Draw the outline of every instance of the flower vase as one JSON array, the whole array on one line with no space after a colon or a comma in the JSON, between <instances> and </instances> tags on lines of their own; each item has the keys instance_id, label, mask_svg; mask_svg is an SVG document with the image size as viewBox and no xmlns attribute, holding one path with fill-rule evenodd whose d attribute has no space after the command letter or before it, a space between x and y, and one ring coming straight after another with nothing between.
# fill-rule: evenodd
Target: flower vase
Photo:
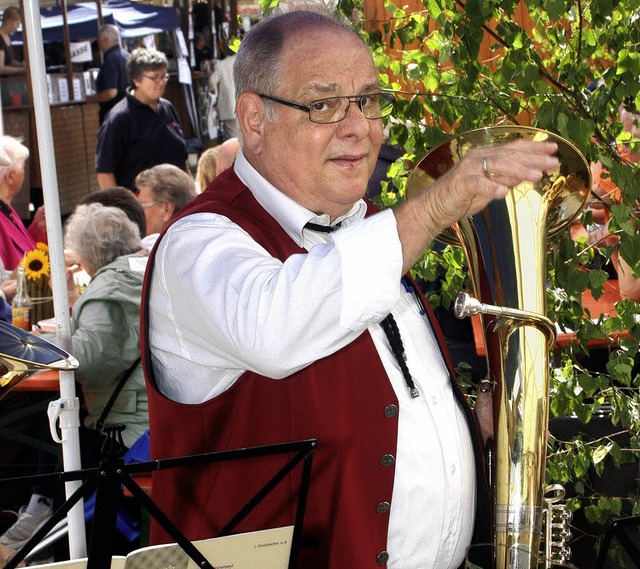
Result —
<instances>
[{"instance_id":1,"label":"flower vase","mask_svg":"<svg viewBox=\"0 0 640 569\"><path fill-rule=\"evenodd\" d=\"M34 280L28 280L27 284L28 292L33 304L30 315L32 324L36 324L42 320L50 318L54 316L54 312L52 295L52 291L49 282L49 277L44 275Z\"/></svg>"}]
</instances>

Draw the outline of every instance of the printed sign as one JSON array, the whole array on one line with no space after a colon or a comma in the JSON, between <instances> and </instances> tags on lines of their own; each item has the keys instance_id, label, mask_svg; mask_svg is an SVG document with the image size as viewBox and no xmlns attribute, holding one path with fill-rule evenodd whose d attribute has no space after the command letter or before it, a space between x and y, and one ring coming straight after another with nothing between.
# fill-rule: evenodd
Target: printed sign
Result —
<instances>
[{"instance_id":1,"label":"printed sign","mask_svg":"<svg viewBox=\"0 0 640 569\"><path fill-rule=\"evenodd\" d=\"M79 42L70 44L71 60L74 64L75 63L91 62L93 58L90 42Z\"/></svg>"}]
</instances>

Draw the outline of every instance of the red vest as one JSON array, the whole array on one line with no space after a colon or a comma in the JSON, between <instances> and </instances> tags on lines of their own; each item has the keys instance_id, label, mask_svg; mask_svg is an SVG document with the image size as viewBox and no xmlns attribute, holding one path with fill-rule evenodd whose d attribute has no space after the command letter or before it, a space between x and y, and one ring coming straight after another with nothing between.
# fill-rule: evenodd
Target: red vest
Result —
<instances>
[{"instance_id":1,"label":"red vest","mask_svg":"<svg viewBox=\"0 0 640 569\"><path fill-rule=\"evenodd\" d=\"M148 339L147 309L150 279L154 261L153 253L149 262L143 296L143 361L148 382L151 447L152 458L156 459L314 438L319 440L313 461L298 567L344 569L379 566L379 554L386 549L389 512L381 503L391 503L395 467L387 455L395 456L398 421L398 402L368 331L334 355L325 358L284 379L274 380L246 371L228 391L199 405L187 405L170 401L156 390L148 350L144 349ZM247 460L154 472L153 498L190 540L215 536L224 525L283 464L282 456ZM230 168L184 210L179 217L199 212L216 212L230 218L275 257L284 260L294 253L304 253L262 207ZM296 471L236 528L238 532L293 524L301 472ZM159 527L152 525L151 543L171 541ZM429 317L444 347L435 318ZM467 406L469 423L475 425ZM454 381L456 394L464 399Z\"/></svg>"}]
</instances>

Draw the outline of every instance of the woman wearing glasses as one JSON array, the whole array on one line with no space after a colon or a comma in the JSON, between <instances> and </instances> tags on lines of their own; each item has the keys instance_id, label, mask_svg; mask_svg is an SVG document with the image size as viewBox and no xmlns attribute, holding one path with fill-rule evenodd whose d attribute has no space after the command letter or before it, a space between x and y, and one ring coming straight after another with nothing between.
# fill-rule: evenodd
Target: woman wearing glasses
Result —
<instances>
[{"instance_id":1,"label":"woman wearing glasses","mask_svg":"<svg viewBox=\"0 0 640 569\"><path fill-rule=\"evenodd\" d=\"M133 51L127 62L130 85L125 98L113 108L98 131L96 153L96 170L98 174L98 182L101 188L122 186L135 190L134 178L141 171L162 163L172 164L186 170L187 151L183 133L176 110L172 103L162 97L168 80L166 55L154 49L139 48Z\"/></svg>"}]
</instances>

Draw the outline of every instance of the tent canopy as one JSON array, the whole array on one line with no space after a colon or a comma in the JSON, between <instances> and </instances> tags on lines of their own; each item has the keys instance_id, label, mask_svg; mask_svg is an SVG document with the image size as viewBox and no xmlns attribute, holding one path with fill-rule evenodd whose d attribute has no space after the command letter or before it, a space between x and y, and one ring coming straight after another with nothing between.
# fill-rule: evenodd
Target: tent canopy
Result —
<instances>
[{"instance_id":1,"label":"tent canopy","mask_svg":"<svg viewBox=\"0 0 640 569\"><path fill-rule=\"evenodd\" d=\"M119 29L123 38L133 38L166 31L172 31L179 27L178 17L174 7L163 7L126 1L114 1L102 5L103 22L116 25ZM67 17L71 41L92 40L96 38L98 29L98 12L96 3L86 2L69 6L67 10ZM61 7L40 8L43 38L44 42L63 42L63 31L64 25ZM22 43L22 31L12 35L12 42L18 44Z\"/></svg>"}]
</instances>

